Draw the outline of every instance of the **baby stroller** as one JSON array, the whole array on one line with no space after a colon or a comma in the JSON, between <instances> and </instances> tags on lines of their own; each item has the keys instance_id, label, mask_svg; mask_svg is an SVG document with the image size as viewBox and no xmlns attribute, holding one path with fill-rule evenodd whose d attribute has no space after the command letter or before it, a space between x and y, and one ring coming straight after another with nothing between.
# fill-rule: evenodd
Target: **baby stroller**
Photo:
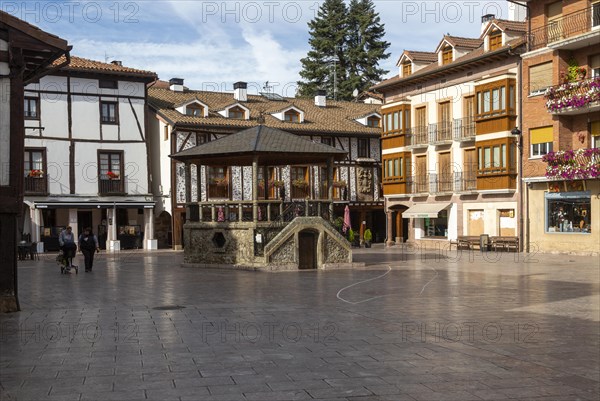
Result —
<instances>
[{"instance_id":1,"label":"baby stroller","mask_svg":"<svg viewBox=\"0 0 600 401\"><path fill-rule=\"evenodd\" d=\"M60 266L61 270L61 274L66 274L70 273L71 268L75 268L75 273L78 274L78 266L73 264L73 259L75 255L76 249L76 245L72 244L73 245L66 244L65 246L61 247L61 251L56 259L57 262Z\"/></svg>"}]
</instances>

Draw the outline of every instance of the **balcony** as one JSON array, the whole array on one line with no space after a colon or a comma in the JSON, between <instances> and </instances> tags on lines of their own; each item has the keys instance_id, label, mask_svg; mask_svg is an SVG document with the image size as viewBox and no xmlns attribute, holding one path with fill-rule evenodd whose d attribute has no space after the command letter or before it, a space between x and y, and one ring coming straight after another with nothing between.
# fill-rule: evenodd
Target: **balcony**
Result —
<instances>
[{"instance_id":1,"label":"balcony","mask_svg":"<svg viewBox=\"0 0 600 401\"><path fill-rule=\"evenodd\" d=\"M454 172L454 191L457 193L462 194L477 193L477 181L476 176L474 172Z\"/></svg>"},{"instance_id":2,"label":"balcony","mask_svg":"<svg viewBox=\"0 0 600 401\"><path fill-rule=\"evenodd\" d=\"M547 178L568 180L581 179L595 179L600 178L600 148L587 148L589 149L568 150L564 151L550 152L541 159L547 163L546 174Z\"/></svg>"},{"instance_id":3,"label":"balcony","mask_svg":"<svg viewBox=\"0 0 600 401\"><path fill-rule=\"evenodd\" d=\"M442 174L429 174L430 189L430 193L437 195L445 195L452 194L454 190L454 173L444 173Z\"/></svg>"},{"instance_id":4,"label":"balcony","mask_svg":"<svg viewBox=\"0 0 600 401\"><path fill-rule=\"evenodd\" d=\"M591 79L574 82L570 82L548 88L545 94L547 111L554 115L576 115L590 113L594 113L600 111L600 77L596 77Z\"/></svg>"},{"instance_id":5,"label":"balcony","mask_svg":"<svg viewBox=\"0 0 600 401\"><path fill-rule=\"evenodd\" d=\"M32 195L47 195L47 181L46 177L42 176L36 177L32 176L28 176L24 178L24 193Z\"/></svg>"},{"instance_id":6,"label":"balcony","mask_svg":"<svg viewBox=\"0 0 600 401\"><path fill-rule=\"evenodd\" d=\"M421 148L427 147L429 143L429 127L426 125L420 126L412 127L411 132L409 143L409 147L412 149Z\"/></svg>"},{"instance_id":7,"label":"balcony","mask_svg":"<svg viewBox=\"0 0 600 401\"><path fill-rule=\"evenodd\" d=\"M452 134L452 121L444 121L434 124L430 124L429 126L430 144L437 145L449 144L453 141Z\"/></svg>"},{"instance_id":8,"label":"balcony","mask_svg":"<svg viewBox=\"0 0 600 401\"><path fill-rule=\"evenodd\" d=\"M596 45L600 38L600 3L596 3L586 9L566 15L538 28L532 30L530 34L529 46L529 50L534 50L542 48L546 46L553 49L573 50Z\"/></svg>"},{"instance_id":9,"label":"balcony","mask_svg":"<svg viewBox=\"0 0 600 401\"><path fill-rule=\"evenodd\" d=\"M418 175L411 177L408 183L407 188L411 194L416 195L428 195L430 192L429 177L428 173L423 175Z\"/></svg>"},{"instance_id":10,"label":"balcony","mask_svg":"<svg viewBox=\"0 0 600 401\"><path fill-rule=\"evenodd\" d=\"M454 138L456 141L463 142L475 140L476 136L476 125L473 117L467 117L460 119L454 119Z\"/></svg>"},{"instance_id":11,"label":"balcony","mask_svg":"<svg viewBox=\"0 0 600 401\"><path fill-rule=\"evenodd\" d=\"M105 174L101 174L99 178L99 195L120 195L125 194L124 181L124 177L112 177L112 178Z\"/></svg>"}]
</instances>

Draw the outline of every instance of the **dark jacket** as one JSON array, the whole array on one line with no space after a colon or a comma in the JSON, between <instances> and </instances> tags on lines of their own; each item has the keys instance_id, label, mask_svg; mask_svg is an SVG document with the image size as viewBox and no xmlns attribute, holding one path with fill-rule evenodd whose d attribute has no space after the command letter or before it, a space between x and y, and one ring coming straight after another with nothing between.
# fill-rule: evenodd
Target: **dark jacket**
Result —
<instances>
[{"instance_id":1,"label":"dark jacket","mask_svg":"<svg viewBox=\"0 0 600 401\"><path fill-rule=\"evenodd\" d=\"M79 245L80 249L85 250L94 250L98 248L99 246L97 238L94 234L89 234L91 235L86 236L82 233L79 237Z\"/></svg>"}]
</instances>

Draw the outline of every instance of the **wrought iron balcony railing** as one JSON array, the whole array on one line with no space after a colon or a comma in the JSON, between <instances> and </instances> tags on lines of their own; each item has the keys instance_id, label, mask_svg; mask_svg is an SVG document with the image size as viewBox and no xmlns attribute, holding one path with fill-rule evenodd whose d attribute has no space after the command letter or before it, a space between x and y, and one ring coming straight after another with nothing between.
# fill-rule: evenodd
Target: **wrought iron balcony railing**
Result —
<instances>
[{"instance_id":1,"label":"wrought iron balcony railing","mask_svg":"<svg viewBox=\"0 0 600 401\"><path fill-rule=\"evenodd\" d=\"M112 178L105 174L101 174L99 177L99 194L101 195L124 194L125 192L124 177L120 176L121 177Z\"/></svg>"},{"instance_id":2,"label":"wrought iron balcony railing","mask_svg":"<svg viewBox=\"0 0 600 401\"><path fill-rule=\"evenodd\" d=\"M460 193L476 191L477 187L477 181L475 172L454 172L454 190L456 193Z\"/></svg>"},{"instance_id":3,"label":"wrought iron balcony railing","mask_svg":"<svg viewBox=\"0 0 600 401\"><path fill-rule=\"evenodd\" d=\"M535 29L530 32L529 45L529 50L534 50L542 48L552 43L565 39L572 38L590 32L592 29L600 26L600 3L597 3L587 8L567 15L552 21L545 25Z\"/></svg>"},{"instance_id":4,"label":"wrought iron balcony railing","mask_svg":"<svg viewBox=\"0 0 600 401\"><path fill-rule=\"evenodd\" d=\"M452 121L444 121L438 123L430 124L429 127L430 137L430 141L432 144L436 144L452 141Z\"/></svg>"},{"instance_id":5,"label":"wrought iron balcony railing","mask_svg":"<svg viewBox=\"0 0 600 401\"><path fill-rule=\"evenodd\" d=\"M27 194L47 194L47 179L45 176L39 177L34 177L28 176L24 178L24 192Z\"/></svg>"},{"instance_id":6,"label":"wrought iron balcony railing","mask_svg":"<svg viewBox=\"0 0 600 401\"><path fill-rule=\"evenodd\" d=\"M554 114L564 113L569 111L591 106L600 102L600 77L594 77L592 79L570 82L548 88L545 94L547 111Z\"/></svg>"},{"instance_id":7,"label":"wrought iron balcony railing","mask_svg":"<svg viewBox=\"0 0 600 401\"><path fill-rule=\"evenodd\" d=\"M424 145L428 145L429 141L429 128L426 124L422 126L416 126L411 128L411 133L409 137L410 138L409 145L415 147Z\"/></svg>"},{"instance_id":8,"label":"wrought iron balcony railing","mask_svg":"<svg viewBox=\"0 0 600 401\"><path fill-rule=\"evenodd\" d=\"M458 141L463 141L474 140L476 136L476 125L473 116L460 119L454 119L454 139Z\"/></svg>"}]
</instances>

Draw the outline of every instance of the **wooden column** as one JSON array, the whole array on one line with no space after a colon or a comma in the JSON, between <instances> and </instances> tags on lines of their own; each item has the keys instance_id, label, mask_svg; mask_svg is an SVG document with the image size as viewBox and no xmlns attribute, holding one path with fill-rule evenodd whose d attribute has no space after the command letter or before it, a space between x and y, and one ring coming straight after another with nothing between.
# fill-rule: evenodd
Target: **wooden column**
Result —
<instances>
[{"instance_id":1,"label":"wooden column","mask_svg":"<svg viewBox=\"0 0 600 401\"><path fill-rule=\"evenodd\" d=\"M333 157L329 157L327 163L327 186L329 206L329 217L330 221L333 221L334 208L333 201L333 172L334 174L333 167L334 161Z\"/></svg>"},{"instance_id":2,"label":"wooden column","mask_svg":"<svg viewBox=\"0 0 600 401\"><path fill-rule=\"evenodd\" d=\"M394 225L393 218L393 211L386 211L387 223L386 227L387 231L386 235L387 239L386 246L390 246L394 245L393 230L393 223Z\"/></svg>"},{"instance_id":3,"label":"wooden column","mask_svg":"<svg viewBox=\"0 0 600 401\"><path fill-rule=\"evenodd\" d=\"M252 163L252 191L253 213L253 221L256 223L258 220L258 163L258 157L255 156Z\"/></svg>"}]
</instances>

